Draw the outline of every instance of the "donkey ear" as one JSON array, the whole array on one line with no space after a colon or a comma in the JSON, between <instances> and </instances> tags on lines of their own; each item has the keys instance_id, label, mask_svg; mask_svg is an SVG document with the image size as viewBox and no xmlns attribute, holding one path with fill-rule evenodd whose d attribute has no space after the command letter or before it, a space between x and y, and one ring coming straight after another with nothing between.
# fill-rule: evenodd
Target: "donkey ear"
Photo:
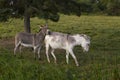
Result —
<instances>
[{"instance_id":1,"label":"donkey ear","mask_svg":"<svg viewBox=\"0 0 120 80\"><path fill-rule=\"evenodd\" d=\"M44 26L42 25L38 25L40 29Z\"/></svg>"},{"instance_id":2,"label":"donkey ear","mask_svg":"<svg viewBox=\"0 0 120 80\"><path fill-rule=\"evenodd\" d=\"M88 37L89 41L91 38L89 35Z\"/></svg>"},{"instance_id":3,"label":"donkey ear","mask_svg":"<svg viewBox=\"0 0 120 80\"><path fill-rule=\"evenodd\" d=\"M48 24L46 24L45 27L48 28Z\"/></svg>"},{"instance_id":4,"label":"donkey ear","mask_svg":"<svg viewBox=\"0 0 120 80\"><path fill-rule=\"evenodd\" d=\"M49 35L51 35L51 31L49 30L47 30L46 34Z\"/></svg>"}]
</instances>

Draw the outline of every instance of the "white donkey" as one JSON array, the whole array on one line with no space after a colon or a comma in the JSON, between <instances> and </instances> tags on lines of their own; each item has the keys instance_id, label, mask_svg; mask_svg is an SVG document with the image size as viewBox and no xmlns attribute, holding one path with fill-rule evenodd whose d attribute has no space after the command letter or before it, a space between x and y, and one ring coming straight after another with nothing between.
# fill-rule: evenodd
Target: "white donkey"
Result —
<instances>
[{"instance_id":1,"label":"white donkey","mask_svg":"<svg viewBox=\"0 0 120 80\"><path fill-rule=\"evenodd\" d=\"M16 34L15 38L15 42L14 55L16 55L16 50L19 48L21 54L21 46L28 47L32 47L34 50L34 56L36 59L36 52L38 49L38 57L40 60L40 51L41 47L44 42L44 40L46 33L47 29L47 25L45 26L41 26L40 29L39 33L33 34L29 33L21 32L17 34Z\"/></svg>"},{"instance_id":2,"label":"white donkey","mask_svg":"<svg viewBox=\"0 0 120 80\"><path fill-rule=\"evenodd\" d=\"M75 55L74 56L73 50L74 46L78 45L82 45L80 46L84 49L83 50L87 52L89 49L90 41L90 37L84 34L77 34L73 35L65 34L57 32L52 32L49 30L47 30L46 37L45 38L46 50L46 54L48 62L50 63L49 55L48 54L49 46L50 46L52 50L51 49L51 53L55 61L56 64L56 56L54 54L54 50L57 49L62 49L66 50L66 61L68 65L69 61L69 54L72 56L75 61L77 67L78 66L79 66L78 62Z\"/></svg>"}]
</instances>

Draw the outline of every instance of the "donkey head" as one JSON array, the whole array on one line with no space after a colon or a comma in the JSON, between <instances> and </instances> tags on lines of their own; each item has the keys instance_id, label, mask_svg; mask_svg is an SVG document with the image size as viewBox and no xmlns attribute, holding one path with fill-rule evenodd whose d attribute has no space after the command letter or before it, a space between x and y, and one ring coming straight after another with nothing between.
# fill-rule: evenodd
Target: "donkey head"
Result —
<instances>
[{"instance_id":1,"label":"donkey head","mask_svg":"<svg viewBox=\"0 0 120 80\"><path fill-rule=\"evenodd\" d=\"M86 35L81 34L83 35L80 35L84 38L81 44L82 47L84 52L88 52L89 51L90 41L90 37Z\"/></svg>"},{"instance_id":2,"label":"donkey head","mask_svg":"<svg viewBox=\"0 0 120 80\"><path fill-rule=\"evenodd\" d=\"M46 34L48 27L47 25L43 25L39 26L40 28L39 33L41 33L45 35L46 35Z\"/></svg>"}]
</instances>

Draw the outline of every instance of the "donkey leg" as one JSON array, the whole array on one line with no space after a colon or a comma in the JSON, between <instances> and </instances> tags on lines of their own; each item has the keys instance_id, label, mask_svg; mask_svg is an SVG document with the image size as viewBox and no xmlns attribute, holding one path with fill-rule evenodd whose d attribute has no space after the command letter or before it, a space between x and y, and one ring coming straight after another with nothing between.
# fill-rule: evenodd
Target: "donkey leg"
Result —
<instances>
[{"instance_id":1,"label":"donkey leg","mask_svg":"<svg viewBox=\"0 0 120 80\"><path fill-rule=\"evenodd\" d=\"M20 44L19 48L20 54L22 58L22 53L21 52L22 46Z\"/></svg>"},{"instance_id":2,"label":"donkey leg","mask_svg":"<svg viewBox=\"0 0 120 80\"><path fill-rule=\"evenodd\" d=\"M76 66L79 66L77 59L72 50L71 48L70 51L69 49L70 54L74 60L76 64Z\"/></svg>"},{"instance_id":3,"label":"donkey leg","mask_svg":"<svg viewBox=\"0 0 120 80\"><path fill-rule=\"evenodd\" d=\"M69 51L66 50L66 63L69 64Z\"/></svg>"},{"instance_id":4,"label":"donkey leg","mask_svg":"<svg viewBox=\"0 0 120 80\"><path fill-rule=\"evenodd\" d=\"M48 54L49 46L50 45L46 44L46 54L48 62L50 63L49 55Z\"/></svg>"},{"instance_id":5,"label":"donkey leg","mask_svg":"<svg viewBox=\"0 0 120 80\"><path fill-rule=\"evenodd\" d=\"M21 53L22 46L19 46L19 52Z\"/></svg>"},{"instance_id":6,"label":"donkey leg","mask_svg":"<svg viewBox=\"0 0 120 80\"><path fill-rule=\"evenodd\" d=\"M21 43L19 43L15 45L14 52L14 56L16 56L16 50L19 48L20 44Z\"/></svg>"},{"instance_id":7,"label":"donkey leg","mask_svg":"<svg viewBox=\"0 0 120 80\"><path fill-rule=\"evenodd\" d=\"M57 60L55 55L54 54L54 49L52 49L51 53L54 59L54 62L57 63Z\"/></svg>"},{"instance_id":8,"label":"donkey leg","mask_svg":"<svg viewBox=\"0 0 120 80\"><path fill-rule=\"evenodd\" d=\"M38 59L41 60L40 56L41 46L38 48Z\"/></svg>"},{"instance_id":9,"label":"donkey leg","mask_svg":"<svg viewBox=\"0 0 120 80\"><path fill-rule=\"evenodd\" d=\"M34 58L36 61L36 53L37 47L34 47Z\"/></svg>"},{"instance_id":10,"label":"donkey leg","mask_svg":"<svg viewBox=\"0 0 120 80\"><path fill-rule=\"evenodd\" d=\"M14 49L14 56L16 56L16 52L17 48L16 46Z\"/></svg>"}]
</instances>

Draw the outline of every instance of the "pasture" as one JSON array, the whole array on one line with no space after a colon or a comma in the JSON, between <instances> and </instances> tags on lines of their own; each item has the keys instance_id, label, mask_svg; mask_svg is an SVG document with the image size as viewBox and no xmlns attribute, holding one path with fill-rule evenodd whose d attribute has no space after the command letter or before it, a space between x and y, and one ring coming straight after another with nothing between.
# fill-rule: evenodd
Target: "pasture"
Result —
<instances>
[{"instance_id":1,"label":"pasture","mask_svg":"<svg viewBox=\"0 0 120 80\"><path fill-rule=\"evenodd\" d=\"M31 48L23 48L22 51L22 56L20 56L19 51L16 55L16 56L17 57L13 56L14 42L14 38L15 34L19 32L24 31L23 23L23 19L11 19L7 22L1 22L0 25L0 80L120 80L120 17L112 16L83 16L79 17L73 16L67 16L61 15L60 21L56 23L54 22L49 21L49 27L52 31L56 31L65 33L74 34L79 33L86 34L91 37L91 41L90 50L87 54L83 52L81 47L80 46L76 46L74 50L74 52L77 58L80 65L79 67L76 67L74 61L70 55L70 58L68 66L66 63L65 55L65 51L63 50L59 50L55 51L55 54L57 58L57 64L54 64L54 61L52 56L50 54L50 57L51 63L48 63L47 60L45 53L45 49L44 45L40 53L42 60L34 60L33 51ZM39 28L37 25L40 24L45 24L44 20L43 20L36 18L32 18L31 21L31 27L32 33L34 33L38 32Z\"/></svg>"}]
</instances>

